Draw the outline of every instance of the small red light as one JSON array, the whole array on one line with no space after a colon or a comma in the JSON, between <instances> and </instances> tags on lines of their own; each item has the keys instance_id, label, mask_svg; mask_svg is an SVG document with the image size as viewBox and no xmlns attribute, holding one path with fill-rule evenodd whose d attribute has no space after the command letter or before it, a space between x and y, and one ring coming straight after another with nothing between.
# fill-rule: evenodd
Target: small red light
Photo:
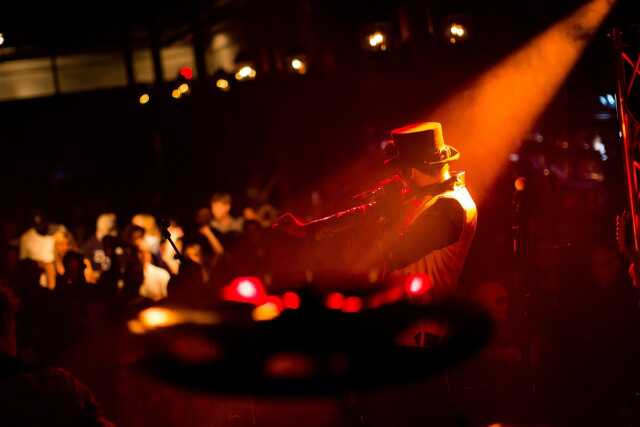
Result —
<instances>
[{"instance_id":1,"label":"small red light","mask_svg":"<svg viewBox=\"0 0 640 427\"><path fill-rule=\"evenodd\" d=\"M241 297L248 298L252 298L256 296L257 292L256 285L250 280L246 279L240 281L237 285L236 289L238 293Z\"/></svg>"},{"instance_id":2,"label":"small red light","mask_svg":"<svg viewBox=\"0 0 640 427\"><path fill-rule=\"evenodd\" d=\"M282 297L284 305L284 308L291 309L298 309L300 306L300 297L294 292L289 291L289 292L284 293L283 297Z\"/></svg>"},{"instance_id":3,"label":"small red light","mask_svg":"<svg viewBox=\"0 0 640 427\"><path fill-rule=\"evenodd\" d=\"M223 299L228 301L243 302L257 305L261 304L265 301L266 295L263 285L259 278L255 277L240 277L235 279L227 286L223 288Z\"/></svg>"},{"instance_id":4,"label":"small red light","mask_svg":"<svg viewBox=\"0 0 640 427\"><path fill-rule=\"evenodd\" d=\"M180 69L179 74L184 78L188 80L191 80L193 77L193 71L191 67L185 66Z\"/></svg>"},{"instance_id":5,"label":"small red light","mask_svg":"<svg viewBox=\"0 0 640 427\"><path fill-rule=\"evenodd\" d=\"M345 299L342 307L342 311L349 313L353 313L361 311L363 305L362 300L360 297L355 296L351 296L346 298Z\"/></svg>"},{"instance_id":6,"label":"small red light","mask_svg":"<svg viewBox=\"0 0 640 427\"><path fill-rule=\"evenodd\" d=\"M406 290L409 296L413 296L422 294L426 293L429 289L431 284L429 277L425 274L416 274L407 276L406 283Z\"/></svg>"},{"instance_id":7,"label":"small red light","mask_svg":"<svg viewBox=\"0 0 640 427\"><path fill-rule=\"evenodd\" d=\"M335 292L329 294L326 299L326 304L327 308L337 310L341 309L343 305L344 297L341 293Z\"/></svg>"}]
</instances>

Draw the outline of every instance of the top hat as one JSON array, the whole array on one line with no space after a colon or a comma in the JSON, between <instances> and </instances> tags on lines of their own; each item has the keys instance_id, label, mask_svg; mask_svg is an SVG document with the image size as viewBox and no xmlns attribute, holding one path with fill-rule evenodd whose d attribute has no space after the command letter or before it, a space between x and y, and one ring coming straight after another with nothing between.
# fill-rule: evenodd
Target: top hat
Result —
<instances>
[{"instance_id":1,"label":"top hat","mask_svg":"<svg viewBox=\"0 0 640 427\"><path fill-rule=\"evenodd\" d=\"M392 140L385 148L385 153L388 157L385 161L385 165L391 165L401 167L419 167L441 165L459 159L460 154L455 148L445 144L441 124L437 122L424 122L406 126L401 128L395 129L391 132Z\"/></svg>"}]
</instances>

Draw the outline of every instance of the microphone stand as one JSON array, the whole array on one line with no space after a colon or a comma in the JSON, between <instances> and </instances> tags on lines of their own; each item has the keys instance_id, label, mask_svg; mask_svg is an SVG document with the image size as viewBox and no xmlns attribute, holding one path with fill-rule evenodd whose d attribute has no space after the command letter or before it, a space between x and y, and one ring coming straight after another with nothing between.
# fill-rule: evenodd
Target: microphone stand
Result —
<instances>
[{"instance_id":1,"label":"microphone stand","mask_svg":"<svg viewBox=\"0 0 640 427\"><path fill-rule=\"evenodd\" d=\"M177 247L175 243L171 237L171 234L169 230L170 224L169 220L162 219L158 222L160 223L161 234L163 238L169 242L175 253L174 257L184 264L184 257Z\"/></svg>"}]
</instances>

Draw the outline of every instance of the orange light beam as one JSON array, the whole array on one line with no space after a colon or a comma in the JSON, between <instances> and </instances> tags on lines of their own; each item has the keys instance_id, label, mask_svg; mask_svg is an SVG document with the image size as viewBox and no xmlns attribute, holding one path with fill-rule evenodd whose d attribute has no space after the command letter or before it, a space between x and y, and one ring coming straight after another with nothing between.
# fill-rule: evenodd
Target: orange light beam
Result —
<instances>
[{"instance_id":1,"label":"orange light beam","mask_svg":"<svg viewBox=\"0 0 640 427\"><path fill-rule=\"evenodd\" d=\"M469 184L479 201L490 187L506 161L509 153L517 149L519 141L530 129L538 117L551 100L577 61L586 46L614 4L615 0L592 0L534 38L522 48L515 52L480 76L465 89L447 100L426 118L442 122L447 143L459 148L462 154L460 166L469 170Z\"/></svg>"}]
</instances>

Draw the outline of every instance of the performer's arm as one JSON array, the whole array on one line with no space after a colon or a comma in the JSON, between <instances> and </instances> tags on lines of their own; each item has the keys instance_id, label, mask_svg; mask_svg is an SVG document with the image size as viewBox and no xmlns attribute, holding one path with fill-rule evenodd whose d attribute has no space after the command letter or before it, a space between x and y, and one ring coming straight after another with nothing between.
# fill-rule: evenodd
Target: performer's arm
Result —
<instances>
[{"instance_id":1,"label":"performer's arm","mask_svg":"<svg viewBox=\"0 0 640 427\"><path fill-rule=\"evenodd\" d=\"M358 224L362 221L364 215L371 213L376 206L376 202L371 202L338 212L326 217L313 220L303 225L316 240L323 240L346 230L350 229Z\"/></svg>"},{"instance_id":2,"label":"performer's arm","mask_svg":"<svg viewBox=\"0 0 640 427\"><path fill-rule=\"evenodd\" d=\"M462 207L456 200L444 198L438 201L415 221L406 231L399 236L395 236L386 244L390 269L394 270L405 267L422 258L431 252L455 243L461 235L465 219L465 213Z\"/></svg>"},{"instance_id":3,"label":"performer's arm","mask_svg":"<svg viewBox=\"0 0 640 427\"><path fill-rule=\"evenodd\" d=\"M399 176L395 175L380 182L372 189L355 196L355 199L368 200L360 205L325 217L310 221L305 223L290 213L285 214L276 220L272 228L281 229L299 237L311 236L318 240L323 240L332 236L361 224L365 218L370 218L374 215L388 217L401 202L404 196L409 190L404 181Z\"/></svg>"}]
</instances>

